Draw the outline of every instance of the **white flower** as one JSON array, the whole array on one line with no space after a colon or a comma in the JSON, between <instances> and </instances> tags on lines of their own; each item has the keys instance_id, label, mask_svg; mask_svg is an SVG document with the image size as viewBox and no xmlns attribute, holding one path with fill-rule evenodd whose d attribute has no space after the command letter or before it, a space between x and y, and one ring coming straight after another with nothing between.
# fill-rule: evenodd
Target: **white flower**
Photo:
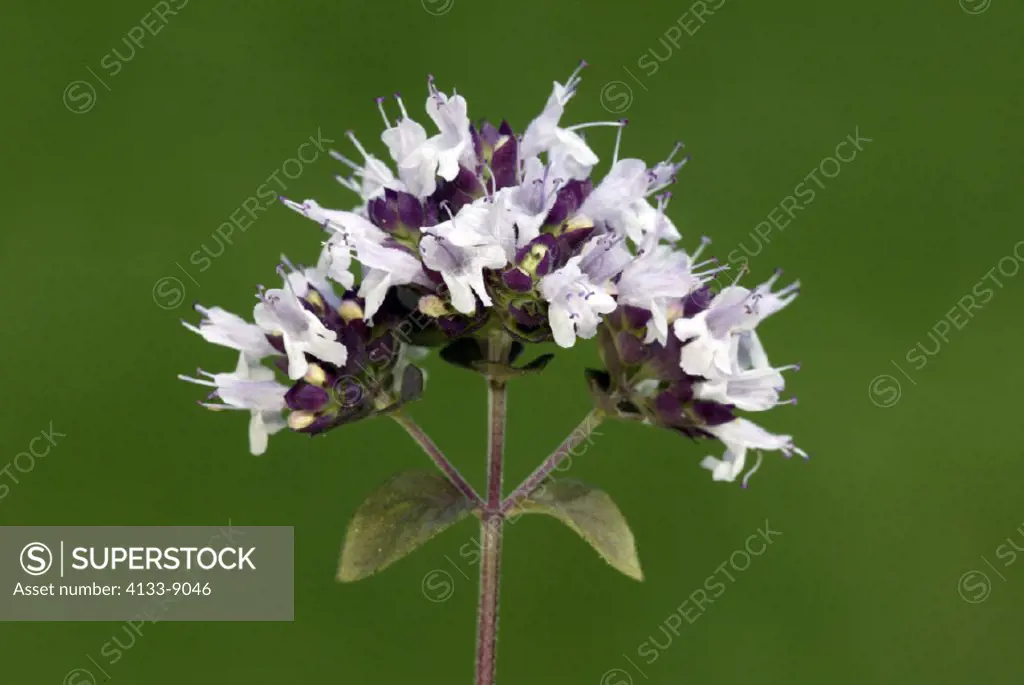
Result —
<instances>
[{"instance_id":1,"label":"white flower","mask_svg":"<svg viewBox=\"0 0 1024 685\"><path fill-rule=\"evenodd\" d=\"M589 239L582 247L581 254L580 269L596 284L605 284L618 275L635 259L624 244L624 240L612 234L602 234Z\"/></svg>"},{"instance_id":2,"label":"white flower","mask_svg":"<svg viewBox=\"0 0 1024 685\"><path fill-rule=\"evenodd\" d=\"M511 228L510 217L503 203L479 200L464 207L452 218L435 226L422 229L424 234L419 246L424 263L428 268L440 272L450 292L453 306L460 312L470 314L476 310L475 293L486 307L493 303L486 291L482 269L498 269L509 263L503 243L504 237Z\"/></svg>"},{"instance_id":3,"label":"white flower","mask_svg":"<svg viewBox=\"0 0 1024 685\"><path fill-rule=\"evenodd\" d=\"M706 456L701 463L702 467L711 471L714 481L734 481L744 469L746 454L749 449L760 450L782 451L787 458L793 454L798 454L806 458L808 454L794 445L792 437L787 435L776 435L745 419L736 419L732 421L714 426L704 427L707 431L723 442L727 447L722 459ZM760 464L760 458L758 464L746 477L750 477Z\"/></svg>"},{"instance_id":4,"label":"white flower","mask_svg":"<svg viewBox=\"0 0 1024 685\"><path fill-rule=\"evenodd\" d=\"M580 211L593 219L611 222L632 204L645 198L648 186L648 175L646 163L639 159L628 158L617 161L585 201Z\"/></svg>"},{"instance_id":5,"label":"white flower","mask_svg":"<svg viewBox=\"0 0 1024 685\"><path fill-rule=\"evenodd\" d=\"M752 291L736 286L727 287L712 302L709 308L695 317L676 320L673 333L683 342L680 365L687 373L703 376L709 380L695 385L696 396L702 400L731 405L746 411L763 411L782 404L796 404L795 398L780 402L779 395L786 385L781 372L799 368L799 364L773 368L754 328L765 316L783 307L795 297L798 283L771 294L771 287L778 277L778 273ZM743 418L704 428L727 446L722 459L706 456L701 465L712 472L714 480L733 481L743 471L747 450L780 450L788 457L793 454L808 455L793 444L792 436L772 434ZM743 485L761 464L761 455L758 451L758 462L746 476Z\"/></svg>"},{"instance_id":6,"label":"white flower","mask_svg":"<svg viewBox=\"0 0 1024 685\"><path fill-rule=\"evenodd\" d=\"M475 159L466 102L465 98L456 94L450 98L436 89L431 80L430 85L431 95L427 98L426 111L441 132L426 142L435 152L437 163L437 175L450 182L458 175L460 162L466 162L468 166L472 166Z\"/></svg>"},{"instance_id":7,"label":"white flower","mask_svg":"<svg viewBox=\"0 0 1024 685\"><path fill-rule=\"evenodd\" d=\"M436 149L428 143L425 129L419 123L408 117L403 104L402 109L403 116L394 127L387 129L382 135L382 139L388 147L391 155L397 164L399 176L409 192L418 197L424 197L433 193L436 188L436 178L438 162Z\"/></svg>"},{"instance_id":8,"label":"white flower","mask_svg":"<svg viewBox=\"0 0 1024 685\"><path fill-rule=\"evenodd\" d=\"M716 268L702 273L693 271L694 267L705 266L693 262L699 251L692 257L667 245L653 245L625 267L617 284L619 302L648 310L653 315L647 329L647 343L656 340L664 345L667 341L670 310L677 306L679 300L689 294L707 280L708 276L720 270Z\"/></svg>"},{"instance_id":9,"label":"white flower","mask_svg":"<svg viewBox=\"0 0 1024 685\"><path fill-rule=\"evenodd\" d=\"M419 149L427 140L426 132L422 125L410 118L401 97L396 95L401 111L401 116L392 127L378 100L381 114L387 127L380 137L387 147L392 158L398 166L400 176L410 191L418 195L423 185L422 175L418 167L418 160L412 160L411 155ZM429 178L433 179L433 170L429 170ZM410 160L410 164L402 165L406 160Z\"/></svg>"},{"instance_id":10,"label":"white flower","mask_svg":"<svg viewBox=\"0 0 1024 685\"><path fill-rule=\"evenodd\" d=\"M338 341L336 333L326 328L319 318L305 308L293 292L288 289L275 289L264 292L260 303L255 306L254 315L256 323L268 333L282 336L289 362L288 377L294 380L304 377L308 369L306 353L340 367L347 360L347 348Z\"/></svg>"},{"instance_id":11,"label":"white flower","mask_svg":"<svg viewBox=\"0 0 1024 685\"><path fill-rule=\"evenodd\" d=\"M363 157L364 162L361 166L332 149L329 154L353 170L353 178L346 178L342 176L336 176L337 181L359 195L361 199L365 202L382 194L385 187L399 190L404 188L396 180L392 171L383 161L368 153L361 143L357 140L353 132L349 131L345 133Z\"/></svg>"},{"instance_id":12,"label":"white flower","mask_svg":"<svg viewBox=\"0 0 1024 685\"><path fill-rule=\"evenodd\" d=\"M253 363L242 353L236 371L232 373L212 374L199 370L200 378L179 375L180 379L199 385L215 388L211 396L220 399L224 404L200 403L205 407L216 410L250 410L249 438L250 452L258 457L266 451L269 436L278 432L287 425L281 413L286 407L285 396L288 388L274 380L274 374L272 370Z\"/></svg>"},{"instance_id":13,"label":"white flower","mask_svg":"<svg viewBox=\"0 0 1024 685\"><path fill-rule=\"evenodd\" d=\"M637 245L644 244L646 236L651 233L656 233L659 239L674 242L680 239L680 233L659 206L652 206L647 198L669 185L675 174L686 162L685 158L677 164L671 160L682 146L678 144L666 160L649 170L643 161L638 159L624 159L616 161L605 177L588 197L579 212L595 221L603 221L619 235L625 235Z\"/></svg>"},{"instance_id":14,"label":"white flower","mask_svg":"<svg viewBox=\"0 0 1024 685\"><path fill-rule=\"evenodd\" d=\"M585 201L579 212L595 221L603 221L617 234L626 236L637 245L644 244L647 234L654 232L662 239L674 242L680 238L679 232L667 217L648 202L649 189L656 179L641 159L624 159L618 161Z\"/></svg>"},{"instance_id":15,"label":"white flower","mask_svg":"<svg viewBox=\"0 0 1024 685\"><path fill-rule=\"evenodd\" d=\"M562 347L572 347L577 337L590 338L594 336L601 321L601 315L614 311L617 305L607 291L595 287L586 274L580 270L579 266L582 256L577 256L570 259L565 266L547 275L540 281L539 288L542 295L549 303L549 320L555 342Z\"/></svg>"},{"instance_id":16,"label":"white flower","mask_svg":"<svg viewBox=\"0 0 1024 685\"><path fill-rule=\"evenodd\" d=\"M335 233L324 244L316 268L317 274L333 280L339 284L346 290L351 289L354 284L354 276L351 272L351 265L352 261L351 248L346 242L345 234Z\"/></svg>"},{"instance_id":17,"label":"white flower","mask_svg":"<svg viewBox=\"0 0 1024 685\"><path fill-rule=\"evenodd\" d=\"M520 148L520 157L525 160L545 152L559 157L559 165L572 175L567 178L584 178L589 175L590 169L599 161L597 156L589 147L581 136L573 130L560 128L559 123L564 111L565 105L571 100L581 80L578 74L586 64L582 62L567 80L565 86L555 81L552 92L542 113L530 123L523 137Z\"/></svg>"},{"instance_id":18,"label":"white flower","mask_svg":"<svg viewBox=\"0 0 1024 685\"><path fill-rule=\"evenodd\" d=\"M781 372L788 370L798 370L800 365L791 365L775 368L771 367L763 347L755 331L750 330L732 335L730 355L730 373L696 385L697 398L735 406L743 411L765 411L781 404L796 404L795 398L783 401L778 398L786 383Z\"/></svg>"},{"instance_id":19,"label":"white flower","mask_svg":"<svg viewBox=\"0 0 1024 685\"><path fill-rule=\"evenodd\" d=\"M561 133L558 142L548 150L548 168L550 176L556 179L567 180L583 180L589 177L593 167L600 159L587 146L583 137L575 133L573 129L589 125L581 124L571 129L559 129Z\"/></svg>"},{"instance_id":20,"label":"white flower","mask_svg":"<svg viewBox=\"0 0 1024 685\"><path fill-rule=\"evenodd\" d=\"M479 231L484 233L502 248L508 261L512 261L518 249L539 235L539 230L532 233L519 227L524 217L523 210L515 201L516 188L504 188L490 197L474 202L487 212L478 214L480 221Z\"/></svg>"},{"instance_id":21,"label":"white flower","mask_svg":"<svg viewBox=\"0 0 1024 685\"><path fill-rule=\"evenodd\" d=\"M456 177L461 163L472 166L475 160L466 101L462 96L456 95L449 97L436 89L431 79L429 86L430 92L426 101L426 111L441 133L428 139L422 126L409 117L399 97L402 116L394 126L387 129L381 136L398 166L399 175L409 192L419 197L431 195L436 189L436 175L450 181Z\"/></svg>"},{"instance_id":22,"label":"white flower","mask_svg":"<svg viewBox=\"0 0 1024 685\"><path fill-rule=\"evenodd\" d=\"M313 200L307 200L300 204L289 200L283 200L287 206L333 231L334 235L326 243L316 269L303 271L302 275L317 288L316 282L328 276L348 289L354 285L354 277L350 272L353 252L364 268L364 277L357 295L366 299L365 317L370 318L380 308L389 287L413 283L429 284L418 258L396 247L386 246L387 234L364 217L352 212L325 209ZM305 291L300 288L295 294L302 298Z\"/></svg>"},{"instance_id":23,"label":"white flower","mask_svg":"<svg viewBox=\"0 0 1024 685\"><path fill-rule=\"evenodd\" d=\"M341 304L341 299L336 293L329 277L337 277L351 284L353 277L347 270L338 269L339 261L332 258L330 251L326 247L320 256L317 267L300 267L293 265L286 255L281 255L283 266L279 267L279 272L284 278L286 287L300 299L306 299L314 289L318 292L330 307L334 308ZM345 256L351 261L350 257L346 251Z\"/></svg>"},{"instance_id":24,"label":"white flower","mask_svg":"<svg viewBox=\"0 0 1024 685\"><path fill-rule=\"evenodd\" d=\"M778 270L770 279L756 287L753 291L734 285L724 288L711 302L708 308L695 316L676 320L673 325L675 336L684 344L681 354L680 365L687 373L712 378L727 376L732 370L733 334L753 330L763 319L788 305L798 295L799 281L774 293L770 290L781 274Z\"/></svg>"},{"instance_id":25,"label":"white flower","mask_svg":"<svg viewBox=\"0 0 1024 685\"><path fill-rule=\"evenodd\" d=\"M539 236L541 226L557 200L557 189L547 167L535 156L524 161L521 184L513 188L506 189L510 207L515 214L514 221L519 237L518 246L524 245Z\"/></svg>"},{"instance_id":26,"label":"white flower","mask_svg":"<svg viewBox=\"0 0 1024 685\"><path fill-rule=\"evenodd\" d=\"M364 268L364 275L357 295L365 299L365 311L364 318L369 319L378 311L389 289L394 286L415 283L430 285L419 259L414 255L404 250L364 241L357 248L358 257Z\"/></svg>"},{"instance_id":27,"label":"white flower","mask_svg":"<svg viewBox=\"0 0 1024 685\"><path fill-rule=\"evenodd\" d=\"M645 199L637 201L622 214L619 225L621 231L637 244L641 244L645 236L652 233L657 233L661 239L671 242L676 242L681 238L681 234L670 219L665 215L661 213Z\"/></svg>"},{"instance_id":28,"label":"white flower","mask_svg":"<svg viewBox=\"0 0 1024 685\"><path fill-rule=\"evenodd\" d=\"M257 361L276 352L267 339L266 334L260 327L246 321L240 317L219 307L206 308L196 304L195 309L204 316L198 327L184 321L182 322L185 327L197 333L209 342L231 348L239 351L250 360Z\"/></svg>"},{"instance_id":29,"label":"white flower","mask_svg":"<svg viewBox=\"0 0 1024 685\"><path fill-rule=\"evenodd\" d=\"M387 234L364 217L354 212L322 208L316 201L308 199L301 203L282 198L284 204L295 211L318 223L326 229L332 231L341 236L335 244L338 248L345 244L351 246L361 240L367 240L378 244L386 240Z\"/></svg>"}]
</instances>

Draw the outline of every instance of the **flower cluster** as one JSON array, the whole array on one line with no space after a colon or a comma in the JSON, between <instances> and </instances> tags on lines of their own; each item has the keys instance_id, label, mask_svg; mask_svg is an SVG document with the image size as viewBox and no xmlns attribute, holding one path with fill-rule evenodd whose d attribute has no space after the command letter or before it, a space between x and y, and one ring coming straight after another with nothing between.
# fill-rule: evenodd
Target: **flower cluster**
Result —
<instances>
[{"instance_id":1,"label":"flower cluster","mask_svg":"<svg viewBox=\"0 0 1024 685\"><path fill-rule=\"evenodd\" d=\"M720 440L727 447L722 458L706 456L700 465L711 471L714 480L734 481L742 472L748 450L778 450L788 457L795 453L805 457L806 453L794 445L791 436L772 434L747 419L737 417L734 411L765 411L781 404L796 404L796 398L779 399L785 384L782 372L799 369L799 365L772 367L755 329L759 322L796 298L798 283L773 292L772 287L782 273L778 271L769 280L750 290L733 283L716 292L717 281L703 284L682 297L671 298L664 308L622 305L607 318L600 334L600 351L609 371L591 373L591 384L600 404L621 418L640 420L673 429L694 439L711 438ZM761 465L761 452L747 478Z\"/></svg>"},{"instance_id":2,"label":"flower cluster","mask_svg":"<svg viewBox=\"0 0 1024 685\"><path fill-rule=\"evenodd\" d=\"M444 94L430 77L425 111L439 132L432 135L408 114L401 96L395 96L399 116L392 122L381 98L377 102L385 127L381 137L394 166L372 155L352 133L347 134L360 161L332 152L352 173L337 180L361 198L352 210L326 209L313 200L283 203L321 226L328 236L316 267L281 266L284 287L260 292L253 325L219 308L198 308L204 318L198 327L186 324L209 341L239 350L241 359L235 372L182 378L214 388L208 407L250 410L250 444L254 454L265 450L268 435L285 427L314 434L344 423L390 411L419 395L425 377L411 362L427 347L498 335L520 343L554 342L565 349L581 339L598 337L607 372L594 372L591 379L604 408L621 418L636 418L699 438L716 438L726 445L725 457L704 459L716 480L733 480L742 471L747 450L761 449L803 454L788 436L776 436L733 414L735 410L758 411L780 404L784 368L771 368L754 329L759 322L794 299L797 284L772 292L777 276L751 291L735 284L713 292L723 267L713 259L699 260L707 239L691 254L675 246L681 235L666 214L671 194L664 192L686 161L677 145L666 159L650 168L640 159L618 158L626 121L562 125L563 112L579 85L583 62L563 84L556 82L543 110L520 135L507 123L470 122L464 97ZM599 160L581 132L601 126L617 131L609 173L595 185L589 175ZM418 319L414 336L402 332L411 316ZM267 360L291 381L279 384ZM362 268L358 285L352 269L357 262Z\"/></svg>"}]
</instances>

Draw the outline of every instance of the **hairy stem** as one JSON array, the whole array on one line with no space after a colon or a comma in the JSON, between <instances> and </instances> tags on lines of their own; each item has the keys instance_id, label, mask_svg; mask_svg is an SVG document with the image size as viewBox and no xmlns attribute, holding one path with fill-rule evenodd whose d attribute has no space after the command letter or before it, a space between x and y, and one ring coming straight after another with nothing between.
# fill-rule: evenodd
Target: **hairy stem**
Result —
<instances>
[{"instance_id":1,"label":"hairy stem","mask_svg":"<svg viewBox=\"0 0 1024 685\"><path fill-rule=\"evenodd\" d=\"M590 437L592 433L603 420L605 416L601 409L594 408L586 416L577 427L547 459L521 484L509 495L501 505L501 513L506 514L517 506L542 484L546 478L580 445Z\"/></svg>"},{"instance_id":2,"label":"hairy stem","mask_svg":"<svg viewBox=\"0 0 1024 685\"><path fill-rule=\"evenodd\" d=\"M500 563L503 522L504 518L500 511L487 511L482 518L481 537L480 593L477 624L476 685L495 685L496 657L499 610L500 576Z\"/></svg>"},{"instance_id":3,"label":"hairy stem","mask_svg":"<svg viewBox=\"0 0 1024 685\"><path fill-rule=\"evenodd\" d=\"M433 441L412 418L400 411L396 411L389 415L404 428L456 488L476 506L483 508L485 503L482 498L446 457Z\"/></svg>"},{"instance_id":4,"label":"hairy stem","mask_svg":"<svg viewBox=\"0 0 1024 685\"><path fill-rule=\"evenodd\" d=\"M487 502L489 508L497 509L500 505L502 496L503 468L503 463L505 440L507 404L507 394L505 381L489 379L488 384L489 408L488 471Z\"/></svg>"},{"instance_id":5,"label":"hairy stem","mask_svg":"<svg viewBox=\"0 0 1024 685\"><path fill-rule=\"evenodd\" d=\"M481 546L480 591L477 622L476 685L495 685L500 586L500 561L504 515L501 509L507 405L507 393L505 380L488 377L488 478L486 503L481 518ZM496 363L503 360L507 352L507 341L496 335L490 339L489 361Z\"/></svg>"}]
</instances>

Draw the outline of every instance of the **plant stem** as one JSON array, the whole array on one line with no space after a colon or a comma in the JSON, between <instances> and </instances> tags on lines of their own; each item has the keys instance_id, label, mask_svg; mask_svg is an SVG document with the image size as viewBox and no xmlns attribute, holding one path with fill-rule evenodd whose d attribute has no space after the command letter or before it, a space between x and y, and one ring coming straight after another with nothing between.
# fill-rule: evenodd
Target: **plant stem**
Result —
<instances>
[{"instance_id":1,"label":"plant stem","mask_svg":"<svg viewBox=\"0 0 1024 685\"><path fill-rule=\"evenodd\" d=\"M409 434L432 460L437 467L444 473L452 484L466 497L473 502L475 506L483 508L485 503L481 497L418 424L412 418L400 411L396 411L389 415L406 430Z\"/></svg>"},{"instance_id":2,"label":"plant stem","mask_svg":"<svg viewBox=\"0 0 1024 685\"><path fill-rule=\"evenodd\" d=\"M602 422L605 417L604 412L594 407L586 416L577 427L547 459L519 486L504 501L501 505L502 515L506 514L531 494L572 452L575 448L588 439L596 427Z\"/></svg>"},{"instance_id":3,"label":"plant stem","mask_svg":"<svg viewBox=\"0 0 1024 685\"><path fill-rule=\"evenodd\" d=\"M476 685L495 685L496 657L499 612L500 574L500 559L504 516L498 511L486 511L482 518L481 537L480 595L479 599L477 625Z\"/></svg>"},{"instance_id":4,"label":"plant stem","mask_svg":"<svg viewBox=\"0 0 1024 685\"><path fill-rule=\"evenodd\" d=\"M501 509L507 402L506 381L488 377L488 478L486 503L481 518L481 557L479 597L477 622L476 685L494 685L496 672L496 657L499 614L500 578L500 561L504 515ZM489 361L496 363L504 360L507 353L507 341L501 336L493 336L490 341L488 353Z\"/></svg>"},{"instance_id":5,"label":"plant stem","mask_svg":"<svg viewBox=\"0 0 1024 685\"><path fill-rule=\"evenodd\" d=\"M507 404L506 382L501 380L488 379L489 409L488 471L487 503L488 508L496 509L500 507L502 496L503 470L503 463L505 440Z\"/></svg>"}]
</instances>

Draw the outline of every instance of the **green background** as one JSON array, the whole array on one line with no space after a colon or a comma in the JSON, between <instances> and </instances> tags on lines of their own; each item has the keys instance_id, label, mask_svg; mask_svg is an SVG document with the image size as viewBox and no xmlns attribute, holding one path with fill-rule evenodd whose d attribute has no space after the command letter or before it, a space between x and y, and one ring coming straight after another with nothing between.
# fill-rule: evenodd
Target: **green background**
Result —
<instances>
[{"instance_id":1,"label":"green background","mask_svg":"<svg viewBox=\"0 0 1024 685\"><path fill-rule=\"evenodd\" d=\"M648 76L637 64L687 10L688 3L539 0L499 3L458 0L440 17L417 2L188 2L102 89L91 74L153 5L140 1L5 3L0 50L4 63L2 280L4 340L0 467L50 424L65 436L0 502L1 525L294 525L296 533L295 623L156 624L108 671L116 684L354 682L371 685L468 683L472 678L475 590L475 569L459 552L477 533L466 521L380 575L350 586L333 581L344 526L362 498L394 472L427 464L396 425L382 420L345 428L318 440L279 435L261 459L247 454L243 417L206 413L192 404L202 393L174 378L197 367L225 371L235 360L179 326L192 300L248 311L256 283L275 284L278 254L309 262L318 251L316 227L282 207L265 214L202 273L187 261L223 221L317 129L348 152L342 133L350 127L382 154L374 97L399 91L421 112L427 72L468 97L471 117L508 118L520 131L582 56L592 64L565 121L630 117L623 153L656 162L681 138L694 157L676 185L670 212L690 245L708 233L719 256L750 240L750 231L856 128L872 141L752 261L752 284L780 265L806 285L797 303L764 325L763 337L775 363L803 362L789 381L801 404L756 417L774 430L793 433L812 461L769 456L749 489L714 482L696 465L706 450L666 432L631 424L609 424L569 472L610 492L635 530L647 578L639 584L617 574L567 529L548 518L513 525L506 538L499 671L500 683L967 683L1020 683L1024 560L1008 566L994 555L1009 539L1024 548L1020 409L1022 276L1003 277L987 305L959 321L920 371L903 358L919 342L936 349L927 333L1021 241L1023 5L1004 0L971 15L954 0L758 3L729 0ZM518 482L589 409L581 369L597 360L592 342L560 356L542 377L516 383L511 391L509 476ZM55 685L121 630L119 623L9 624L0 625L0 684ZM484 478L484 387L477 377L442 365L430 358L428 393L411 412L477 485ZM649 664L638 653L680 604L766 521L783 534ZM341 166L324 156L289 185L288 195L348 209L354 198L331 179ZM97 86L94 108L75 114L62 104L62 91L75 79ZM618 79L633 89L629 110L609 115L600 101L605 84ZM154 303L154 284L166 276L182 279L184 303L168 310ZM427 601L420 585L435 568L450 574L453 592L446 602ZM972 568L989 575L991 595L969 604L957 584ZM604 129L589 138L607 160L613 137ZM979 599L974 575L964 595Z\"/></svg>"}]
</instances>

